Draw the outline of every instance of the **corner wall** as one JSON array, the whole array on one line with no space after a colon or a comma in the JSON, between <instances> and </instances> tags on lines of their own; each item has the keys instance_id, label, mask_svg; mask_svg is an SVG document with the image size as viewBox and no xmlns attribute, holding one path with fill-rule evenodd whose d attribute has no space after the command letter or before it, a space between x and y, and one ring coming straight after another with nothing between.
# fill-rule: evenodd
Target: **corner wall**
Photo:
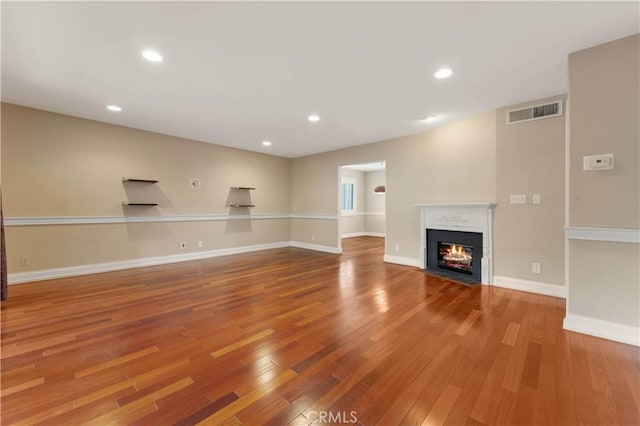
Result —
<instances>
[{"instance_id":1,"label":"corner wall","mask_svg":"<svg viewBox=\"0 0 640 426\"><path fill-rule=\"evenodd\" d=\"M569 59L570 136L569 141L569 221L567 231L568 245L569 293L565 328L640 346L640 69L640 34L570 54ZM610 153L616 157L614 170L583 171L583 156Z\"/></svg>"}]
</instances>

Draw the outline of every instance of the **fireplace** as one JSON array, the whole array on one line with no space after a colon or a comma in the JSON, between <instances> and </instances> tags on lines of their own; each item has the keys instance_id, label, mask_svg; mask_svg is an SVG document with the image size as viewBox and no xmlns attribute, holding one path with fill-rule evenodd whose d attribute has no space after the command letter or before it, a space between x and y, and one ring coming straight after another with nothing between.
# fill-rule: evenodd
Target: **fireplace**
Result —
<instances>
[{"instance_id":1,"label":"fireplace","mask_svg":"<svg viewBox=\"0 0 640 426\"><path fill-rule=\"evenodd\" d=\"M483 248L482 233L472 232L431 229L426 229L426 270L431 272L469 284L475 284L482 282L482 268Z\"/></svg>"},{"instance_id":2,"label":"fireplace","mask_svg":"<svg viewBox=\"0 0 640 426\"><path fill-rule=\"evenodd\" d=\"M487 284L491 283L493 279L493 235L492 228L494 204L489 202L478 202L476 203L453 203L447 204L433 203L415 204L420 210L420 265L428 272L444 275L455 280L470 284L480 283Z\"/></svg>"}]
</instances>

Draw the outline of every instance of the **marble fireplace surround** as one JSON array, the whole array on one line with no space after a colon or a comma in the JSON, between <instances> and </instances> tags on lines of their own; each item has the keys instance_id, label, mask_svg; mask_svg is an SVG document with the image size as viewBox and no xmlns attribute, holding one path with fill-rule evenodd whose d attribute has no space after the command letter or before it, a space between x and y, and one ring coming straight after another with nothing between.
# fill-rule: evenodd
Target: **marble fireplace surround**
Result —
<instances>
[{"instance_id":1,"label":"marble fireplace surround","mask_svg":"<svg viewBox=\"0 0 640 426\"><path fill-rule=\"evenodd\" d=\"M424 269L426 265L426 229L434 229L483 233L483 256L481 262L481 284L491 284L493 280L493 210L495 204L487 202L479 202L477 203L430 203L416 204L415 206L420 209L420 266Z\"/></svg>"}]
</instances>

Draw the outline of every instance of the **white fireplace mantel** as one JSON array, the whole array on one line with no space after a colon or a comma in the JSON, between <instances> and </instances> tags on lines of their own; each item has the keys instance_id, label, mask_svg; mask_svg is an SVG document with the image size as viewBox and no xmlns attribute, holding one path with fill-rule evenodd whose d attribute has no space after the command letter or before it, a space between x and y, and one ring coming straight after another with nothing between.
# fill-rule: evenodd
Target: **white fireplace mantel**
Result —
<instances>
[{"instance_id":1,"label":"white fireplace mantel","mask_svg":"<svg viewBox=\"0 0 640 426\"><path fill-rule=\"evenodd\" d=\"M421 211L420 230L421 252L419 257L421 261L421 267L425 269L426 263L425 255L426 251L426 229L432 229L474 232L482 233L483 237L482 280L482 284L490 284L493 280L493 213L494 203L486 202L478 202L476 203L428 203L414 204Z\"/></svg>"}]
</instances>

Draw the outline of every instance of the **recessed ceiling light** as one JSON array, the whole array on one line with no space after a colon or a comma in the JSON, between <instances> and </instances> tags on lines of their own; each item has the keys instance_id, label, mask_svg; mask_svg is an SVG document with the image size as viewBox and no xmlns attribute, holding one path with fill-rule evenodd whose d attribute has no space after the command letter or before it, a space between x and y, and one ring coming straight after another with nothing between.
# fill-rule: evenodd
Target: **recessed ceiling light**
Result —
<instances>
[{"instance_id":1,"label":"recessed ceiling light","mask_svg":"<svg viewBox=\"0 0 640 426\"><path fill-rule=\"evenodd\" d=\"M429 123L436 121L439 117L438 115L433 115L429 116L423 120L422 121Z\"/></svg>"},{"instance_id":2,"label":"recessed ceiling light","mask_svg":"<svg viewBox=\"0 0 640 426\"><path fill-rule=\"evenodd\" d=\"M441 68L443 69L439 69L434 75L436 78L440 79L444 79L450 77L452 74L452 70L448 68Z\"/></svg>"},{"instance_id":3,"label":"recessed ceiling light","mask_svg":"<svg viewBox=\"0 0 640 426\"><path fill-rule=\"evenodd\" d=\"M265 146L271 146L271 142L266 140L262 142L262 145Z\"/></svg>"},{"instance_id":4,"label":"recessed ceiling light","mask_svg":"<svg viewBox=\"0 0 640 426\"><path fill-rule=\"evenodd\" d=\"M142 52L142 56L146 59L153 62L161 62L163 61L163 57L158 53L154 51L148 50L146 50Z\"/></svg>"},{"instance_id":5,"label":"recessed ceiling light","mask_svg":"<svg viewBox=\"0 0 640 426\"><path fill-rule=\"evenodd\" d=\"M319 116L314 114L315 115L311 115L308 117L308 121L312 122L316 122L320 120L320 118Z\"/></svg>"},{"instance_id":6,"label":"recessed ceiling light","mask_svg":"<svg viewBox=\"0 0 640 426\"><path fill-rule=\"evenodd\" d=\"M108 105L107 108L108 109L111 111L117 112L121 112L122 110L122 108L116 105Z\"/></svg>"}]
</instances>

